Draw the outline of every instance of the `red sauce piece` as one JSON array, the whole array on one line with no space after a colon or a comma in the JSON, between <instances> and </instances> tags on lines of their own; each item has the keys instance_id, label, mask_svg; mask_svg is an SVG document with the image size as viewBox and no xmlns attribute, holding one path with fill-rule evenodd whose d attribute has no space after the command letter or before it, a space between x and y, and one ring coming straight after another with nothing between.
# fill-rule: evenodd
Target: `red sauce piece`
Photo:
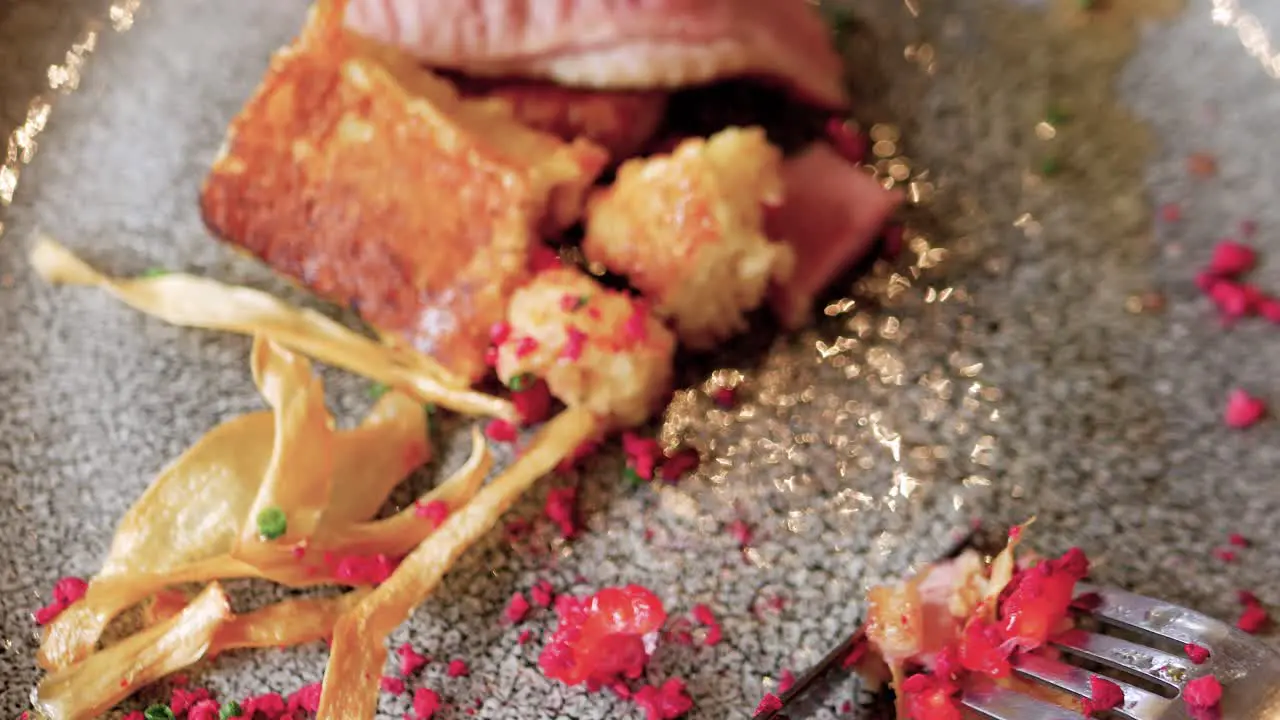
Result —
<instances>
[{"instance_id":1,"label":"red sauce piece","mask_svg":"<svg viewBox=\"0 0 1280 720\"><path fill-rule=\"evenodd\" d=\"M1222 686L1215 676L1207 675L1188 682L1183 691L1182 697L1187 705L1194 709L1205 709L1217 706L1221 699L1223 691Z\"/></svg>"},{"instance_id":2,"label":"red sauce piece","mask_svg":"<svg viewBox=\"0 0 1280 720\"><path fill-rule=\"evenodd\" d=\"M1012 590L1000 605L1000 620L1003 632L1007 639L1015 641L1020 649L1027 650L1043 645L1065 616L1073 598L1075 583L1087 576L1089 564L1085 554L1078 548L1072 548L1059 558L1042 561L1031 568L1016 575L1011 583Z\"/></svg>"},{"instance_id":3,"label":"red sauce piece","mask_svg":"<svg viewBox=\"0 0 1280 720\"><path fill-rule=\"evenodd\" d=\"M752 715L757 716L770 712L776 711L782 708L782 702L777 696L771 693L766 693Z\"/></svg>"},{"instance_id":4,"label":"red sauce piece","mask_svg":"<svg viewBox=\"0 0 1280 720\"><path fill-rule=\"evenodd\" d=\"M1086 716L1117 708L1124 704L1124 693L1120 686L1112 681L1094 674L1090 679L1090 697L1082 701L1082 708Z\"/></svg>"},{"instance_id":5,"label":"red sauce piece","mask_svg":"<svg viewBox=\"0 0 1280 720\"><path fill-rule=\"evenodd\" d=\"M428 658L414 650L410 644L406 642L399 647L396 652L399 657L399 670L401 675L406 677L412 674L428 663Z\"/></svg>"},{"instance_id":6,"label":"red sauce piece","mask_svg":"<svg viewBox=\"0 0 1280 720\"><path fill-rule=\"evenodd\" d=\"M573 487L553 488L548 494L544 510L545 515L558 526L562 538L570 539L578 533L577 516L577 489Z\"/></svg>"},{"instance_id":7,"label":"red sauce piece","mask_svg":"<svg viewBox=\"0 0 1280 720\"><path fill-rule=\"evenodd\" d=\"M515 592L509 601L504 611L504 617L507 622L513 624L519 624L526 616L530 607L529 603L525 598L521 592Z\"/></svg>"},{"instance_id":8,"label":"red sauce piece","mask_svg":"<svg viewBox=\"0 0 1280 720\"><path fill-rule=\"evenodd\" d=\"M632 695L632 699L645 713L646 720L674 720L684 715L693 707L693 700L688 696L684 681L673 677L657 687L649 685L642 687Z\"/></svg>"},{"instance_id":9,"label":"red sauce piece","mask_svg":"<svg viewBox=\"0 0 1280 720\"><path fill-rule=\"evenodd\" d=\"M554 592L553 587L549 581L544 579L536 582L530 590L530 597L534 605L541 608L545 608L550 606L554 598Z\"/></svg>"},{"instance_id":10,"label":"red sauce piece","mask_svg":"<svg viewBox=\"0 0 1280 720\"><path fill-rule=\"evenodd\" d=\"M1191 643L1184 644L1184 651L1188 658L1196 665L1202 664L1207 661L1210 656L1210 652L1206 647Z\"/></svg>"},{"instance_id":11,"label":"red sauce piece","mask_svg":"<svg viewBox=\"0 0 1280 720\"><path fill-rule=\"evenodd\" d=\"M435 691L425 688L419 688L414 692L413 703L413 712L419 720L429 720L441 707L441 702L440 697Z\"/></svg>"},{"instance_id":12,"label":"red sauce piece","mask_svg":"<svg viewBox=\"0 0 1280 720\"><path fill-rule=\"evenodd\" d=\"M913 720L961 720L962 714L957 699L958 687L950 682L939 677L923 674L917 674L906 678L901 687L908 716Z\"/></svg>"},{"instance_id":13,"label":"red sauce piece","mask_svg":"<svg viewBox=\"0 0 1280 720\"><path fill-rule=\"evenodd\" d=\"M527 426L541 422L549 417L551 408L551 396L547 384L541 379L535 379L525 389L511 392L511 399L522 424Z\"/></svg>"},{"instance_id":14,"label":"red sauce piece","mask_svg":"<svg viewBox=\"0 0 1280 720\"><path fill-rule=\"evenodd\" d=\"M380 680L380 686L381 690L395 696L403 695L406 688L403 680L392 676L383 676Z\"/></svg>"},{"instance_id":15,"label":"red sauce piece","mask_svg":"<svg viewBox=\"0 0 1280 720\"><path fill-rule=\"evenodd\" d=\"M1006 643L1005 639L998 626L973 617L966 626L960 642L959 661L966 670L998 678L1008 676L1011 672L1011 667L1008 659L1012 651L1012 646Z\"/></svg>"},{"instance_id":16,"label":"red sauce piece","mask_svg":"<svg viewBox=\"0 0 1280 720\"><path fill-rule=\"evenodd\" d=\"M454 659L449 662L446 669L446 675L451 678L468 676L470 673L469 665L464 661L460 659Z\"/></svg>"},{"instance_id":17,"label":"red sauce piece","mask_svg":"<svg viewBox=\"0 0 1280 720\"><path fill-rule=\"evenodd\" d=\"M586 683L591 690L609 684L620 678L634 679L641 676L658 632L667 618L661 600L652 591L640 586L605 588L585 599L562 595L556 599L555 608L559 621L554 634L540 655L538 665L547 677L572 685Z\"/></svg>"}]
</instances>

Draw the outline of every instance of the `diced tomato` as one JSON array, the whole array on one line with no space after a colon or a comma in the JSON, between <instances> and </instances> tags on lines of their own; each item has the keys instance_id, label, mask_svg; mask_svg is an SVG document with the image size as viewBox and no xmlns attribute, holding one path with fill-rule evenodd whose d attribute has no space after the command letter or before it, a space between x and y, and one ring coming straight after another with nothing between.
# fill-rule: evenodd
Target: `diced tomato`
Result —
<instances>
[{"instance_id":1,"label":"diced tomato","mask_svg":"<svg viewBox=\"0 0 1280 720\"><path fill-rule=\"evenodd\" d=\"M587 598L578 598L562 595L556 599L555 608L560 620L555 632L539 657L538 664L546 676L571 685L586 683L591 687L606 685L620 677L633 679L641 676L649 657L645 637L657 633L667 618L659 598L648 589L634 585L617 588L606 588Z\"/></svg>"}]
</instances>

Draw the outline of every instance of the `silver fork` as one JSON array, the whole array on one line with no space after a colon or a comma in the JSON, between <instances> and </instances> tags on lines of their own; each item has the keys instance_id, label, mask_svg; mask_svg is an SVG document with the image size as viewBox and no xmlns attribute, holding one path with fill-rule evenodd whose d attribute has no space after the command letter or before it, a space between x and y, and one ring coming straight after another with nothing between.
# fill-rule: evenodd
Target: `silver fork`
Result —
<instances>
[{"instance_id":1,"label":"silver fork","mask_svg":"<svg viewBox=\"0 0 1280 720\"><path fill-rule=\"evenodd\" d=\"M1189 681L1210 674L1216 675L1224 690L1218 716L1224 720L1280 720L1280 655L1262 642L1228 624L1182 607L1112 588L1097 587L1081 583L1077 591L1095 601L1080 610L1102 624L1120 628L1135 634L1161 638L1179 645L1191 643L1207 648L1211 654L1203 664L1195 665L1187 657L1117 637L1084 631L1072 631L1052 644L1067 654L1132 674L1166 690L1171 698L1127 683L1117 677L1107 677L1124 690L1124 704L1112 712L1131 720L1204 720L1203 716L1192 714L1180 695ZM1082 720L1081 714L1019 692L990 685L965 689L961 702L968 708L996 720ZM1018 658L1013 665L1018 675L1079 696L1089 698L1091 671L1052 659L1029 655Z\"/></svg>"}]
</instances>

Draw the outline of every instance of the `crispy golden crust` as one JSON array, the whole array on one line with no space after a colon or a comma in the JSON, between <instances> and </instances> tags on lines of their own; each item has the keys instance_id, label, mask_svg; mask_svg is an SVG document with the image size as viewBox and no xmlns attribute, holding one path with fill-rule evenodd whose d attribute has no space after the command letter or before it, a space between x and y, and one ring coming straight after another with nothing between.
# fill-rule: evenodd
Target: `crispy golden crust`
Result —
<instances>
[{"instance_id":1,"label":"crispy golden crust","mask_svg":"<svg viewBox=\"0 0 1280 720\"><path fill-rule=\"evenodd\" d=\"M511 81L490 81L470 79L462 82L461 89L465 94L500 99L510 104L515 117L524 124L567 140L582 137L604 147L615 161L624 160L637 154L654 135L662 121L669 97L664 92L620 91L602 91L567 88L544 83Z\"/></svg>"},{"instance_id":2,"label":"crispy golden crust","mask_svg":"<svg viewBox=\"0 0 1280 720\"><path fill-rule=\"evenodd\" d=\"M764 236L762 208L782 202L781 155L758 128L729 128L705 140L698 138L683 141L672 153L623 163L614 184L591 197L583 249L588 259L624 276L652 302L655 314L672 320L683 343L698 349L708 348L745 327L744 313L760 305L770 282L783 280L792 272L793 258L790 248Z\"/></svg>"},{"instance_id":3,"label":"crispy golden crust","mask_svg":"<svg viewBox=\"0 0 1280 720\"><path fill-rule=\"evenodd\" d=\"M216 162L201 192L203 219L221 238L246 250L330 300L354 307L370 324L439 359L448 369L473 380L482 374L488 327L503 317L509 294L525 279L528 252L539 228L554 229L572 223L580 212L583 193L607 160L602 150L582 141L569 145L515 123L506 108L494 103L461 101L447 82L402 62L393 54L356 41L314 40L303 39L276 55L263 83L230 128L226 151Z\"/></svg>"}]
</instances>

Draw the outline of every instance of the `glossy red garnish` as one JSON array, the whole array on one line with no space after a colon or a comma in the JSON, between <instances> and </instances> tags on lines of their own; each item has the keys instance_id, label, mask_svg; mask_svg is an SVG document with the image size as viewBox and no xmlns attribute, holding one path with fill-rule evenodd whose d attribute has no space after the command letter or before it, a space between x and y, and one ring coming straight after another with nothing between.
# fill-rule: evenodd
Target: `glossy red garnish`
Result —
<instances>
[{"instance_id":1,"label":"glossy red garnish","mask_svg":"<svg viewBox=\"0 0 1280 720\"><path fill-rule=\"evenodd\" d=\"M549 491L544 509L545 516L557 525L561 537L567 540L572 538L578 533L577 512L577 487L563 487L553 489Z\"/></svg>"},{"instance_id":2,"label":"glossy red garnish","mask_svg":"<svg viewBox=\"0 0 1280 720\"><path fill-rule=\"evenodd\" d=\"M535 352L540 346L539 342L534 337L525 336L520 338L516 341L515 356L517 359L521 359Z\"/></svg>"},{"instance_id":3,"label":"glossy red garnish","mask_svg":"<svg viewBox=\"0 0 1280 720\"><path fill-rule=\"evenodd\" d=\"M427 664L428 660L426 656L415 651L410 644L406 642L399 647L396 652L399 658L399 670L401 675L406 677L412 674L422 667Z\"/></svg>"},{"instance_id":4,"label":"glossy red garnish","mask_svg":"<svg viewBox=\"0 0 1280 720\"><path fill-rule=\"evenodd\" d=\"M1014 525L1009 528L1008 533L1008 538L1011 540L1016 541L1020 539L1023 529L1021 525Z\"/></svg>"},{"instance_id":5,"label":"glossy red garnish","mask_svg":"<svg viewBox=\"0 0 1280 720\"><path fill-rule=\"evenodd\" d=\"M998 626L981 620L975 617L970 619L964 630L960 643L959 652L960 663L966 670L994 677L1006 677L1011 673L1011 667L1008 659L1013 649Z\"/></svg>"},{"instance_id":6,"label":"glossy red garnish","mask_svg":"<svg viewBox=\"0 0 1280 720\"><path fill-rule=\"evenodd\" d=\"M353 586L376 585L386 581L398 565L397 561L383 554L368 556L355 554L339 556L326 554L325 561L331 568L335 579L340 583Z\"/></svg>"},{"instance_id":7,"label":"glossy red garnish","mask_svg":"<svg viewBox=\"0 0 1280 720\"><path fill-rule=\"evenodd\" d=\"M1214 548L1212 552L1215 558L1225 563L1233 563L1238 559L1235 551L1225 548Z\"/></svg>"},{"instance_id":8,"label":"glossy red garnish","mask_svg":"<svg viewBox=\"0 0 1280 720\"><path fill-rule=\"evenodd\" d=\"M1187 683L1183 690L1182 695L1185 703L1192 708L1199 709L1213 708L1220 702L1223 690L1221 684L1214 675L1207 675L1195 679Z\"/></svg>"},{"instance_id":9,"label":"glossy red garnish","mask_svg":"<svg viewBox=\"0 0 1280 720\"><path fill-rule=\"evenodd\" d=\"M901 689L903 694L907 717L913 720L961 720L962 715L957 697L959 687L944 679L922 673L908 677L903 681Z\"/></svg>"},{"instance_id":10,"label":"glossy red garnish","mask_svg":"<svg viewBox=\"0 0 1280 720\"><path fill-rule=\"evenodd\" d=\"M426 503L419 501L415 501L415 516L427 520L434 527L439 527L447 518L450 513L449 505L442 500L433 500Z\"/></svg>"},{"instance_id":11,"label":"glossy red garnish","mask_svg":"<svg viewBox=\"0 0 1280 720\"><path fill-rule=\"evenodd\" d=\"M964 667L960 660L958 647L950 643L935 655L933 674L945 680L958 680L964 671Z\"/></svg>"},{"instance_id":12,"label":"glossy red garnish","mask_svg":"<svg viewBox=\"0 0 1280 720\"><path fill-rule=\"evenodd\" d=\"M622 434L622 447L627 460L627 465L634 470L642 479L651 480L658 460L662 455L662 448L656 439L642 436L632 432L628 431Z\"/></svg>"},{"instance_id":13,"label":"glossy red garnish","mask_svg":"<svg viewBox=\"0 0 1280 720\"><path fill-rule=\"evenodd\" d=\"M1191 643L1184 644L1184 651L1188 658L1196 665L1203 664L1210 656L1210 652L1206 647Z\"/></svg>"},{"instance_id":14,"label":"glossy red garnish","mask_svg":"<svg viewBox=\"0 0 1280 720\"><path fill-rule=\"evenodd\" d=\"M42 625L50 623L70 605L82 598L87 590L88 584L83 578L69 576L59 579L54 585L51 602L35 611L34 617L37 624Z\"/></svg>"},{"instance_id":15,"label":"glossy red garnish","mask_svg":"<svg viewBox=\"0 0 1280 720\"><path fill-rule=\"evenodd\" d=\"M783 669L780 674L777 689L779 693L785 693L793 687L795 682L795 678L792 672L788 669Z\"/></svg>"},{"instance_id":16,"label":"glossy red garnish","mask_svg":"<svg viewBox=\"0 0 1280 720\"><path fill-rule=\"evenodd\" d=\"M549 247L539 244L530 251L529 267L534 274L547 270L558 268L563 265L559 255Z\"/></svg>"},{"instance_id":17,"label":"glossy red garnish","mask_svg":"<svg viewBox=\"0 0 1280 720\"><path fill-rule=\"evenodd\" d=\"M1242 534L1236 533L1231 533L1228 538L1231 545L1238 547L1249 547L1249 542Z\"/></svg>"},{"instance_id":18,"label":"glossy red garnish","mask_svg":"<svg viewBox=\"0 0 1280 720\"><path fill-rule=\"evenodd\" d=\"M565 327L566 337L565 343L561 351L561 358L573 361L580 359L586 342L588 338L586 334L575 326L570 325Z\"/></svg>"},{"instance_id":19,"label":"glossy red garnish","mask_svg":"<svg viewBox=\"0 0 1280 720\"><path fill-rule=\"evenodd\" d=\"M447 676L452 678L469 676L470 672L469 665L464 661L460 659L454 659L449 662L446 669Z\"/></svg>"},{"instance_id":20,"label":"glossy red garnish","mask_svg":"<svg viewBox=\"0 0 1280 720\"><path fill-rule=\"evenodd\" d=\"M504 611L504 619L511 624L519 624L526 616L530 607L529 603L525 598L523 594L517 591L510 599Z\"/></svg>"},{"instance_id":21,"label":"glossy red garnish","mask_svg":"<svg viewBox=\"0 0 1280 720\"><path fill-rule=\"evenodd\" d=\"M518 433L516 426L507 420L501 419L493 419L485 427L484 433L491 441L503 443L509 443L513 442L517 439Z\"/></svg>"},{"instance_id":22,"label":"glossy red garnish","mask_svg":"<svg viewBox=\"0 0 1280 720\"><path fill-rule=\"evenodd\" d=\"M380 686L381 690L395 696L403 695L406 688L403 680L392 676L383 676L380 680Z\"/></svg>"},{"instance_id":23,"label":"glossy red garnish","mask_svg":"<svg viewBox=\"0 0 1280 720\"><path fill-rule=\"evenodd\" d=\"M418 720L429 720L441 707L441 700L439 695L435 691L425 688L419 688L415 690L412 703L413 711Z\"/></svg>"},{"instance_id":24,"label":"glossy red garnish","mask_svg":"<svg viewBox=\"0 0 1280 720\"><path fill-rule=\"evenodd\" d=\"M532 631L528 629L523 629L520 633L517 638L517 643L520 645L525 645L531 640L532 636Z\"/></svg>"},{"instance_id":25,"label":"glossy red garnish","mask_svg":"<svg viewBox=\"0 0 1280 720\"><path fill-rule=\"evenodd\" d=\"M511 327L506 321L493 324L490 328L489 334L490 342L495 346L499 346L503 344L509 339L511 331Z\"/></svg>"},{"instance_id":26,"label":"glossy red garnish","mask_svg":"<svg viewBox=\"0 0 1280 720\"><path fill-rule=\"evenodd\" d=\"M658 687L647 685L643 686L632 695L632 699L645 713L646 720L674 720L682 716L692 709L694 703L687 693L685 681L672 677Z\"/></svg>"},{"instance_id":27,"label":"glossy red garnish","mask_svg":"<svg viewBox=\"0 0 1280 720\"><path fill-rule=\"evenodd\" d=\"M722 629L718 621L710 607L705 604L696 604L692 610L692 615L695 620L707 628L704 644L708 646L713 646L719 643L722 638Z\"/></svg>"},{"instance_id":28,"label":"glossy red garnish","mask_svg":"<svg viewBox=\"0 0 1280 720\"><path fill-rule=\"evenodd\" d=\"M692 449L686 449L677 452L663 462L661 467L660 474L663 481L670 484L674 484L691 471L696 470L701 463L701 458L698 452Z\"/></svg>"},{"instance_id":29,"label":"glossy red garnish","mask_svg":"<svg viewBox=\"0 0 1280 720\"><path fill-rule=\"evenodd\" d=\"M1075 583L1088 574L1088 560L1080 548L1071 548L1061 558L1045 560L1015 576L1011 583L1012 589L1000 604L999 613L1001 628L1006 639L1015 641L1019 648L1026 650L1043 645L1049 635L1065 616L1073 598Z\"/></svg>"},{"instance_id":30,"label":"glossy red garnish","mask_svg":"<svg viewBox=\"0 0 1280 720\"><path fill-rule=\"evenodd\" d=\"M322 682L317 682L302 687L290 695L287 702L287 713L294 714L301 710L312 713L316 712L319 707L322 688Z\"/></svg>"},{"instance_id":31,"label":"glossy red garnish","mask_svg":"<svg viewBox=\"0 0 1280 720\"><path fill-rule=\"evenodd\" d=\"M1082 701L1083 712L1087 716L1122 706L1124 702L1124 693L1118 684L1101 676L1093 675L1090 679L1090 697Z\"/></svg>"},{"instance_id":32,"label":"glossy red garnish","mask_svg":"<svg viewBox=\"0 0 1280 720\"><path fill-rule=\"evenodd\" d=\"M733 408L736 403L736 389L729 387L721 387L714 391L712 395L712 400L719 408L727 410Z\"/></svg>"},{"instance_id":33,"label":"glossy red garnish","mask_svg":"<svg viewBox=\"0 0 1280 720\"><path fill-rule=\"evenodd\" d=\"M559 621L554 634L540 654L538 665L547 677L572 685L587 683L589 688L606 685L620 678L634 679L640 677L649 658L646 637L651 644L667 617L659 597L642 586L630 585L624 587L604 588L594 595L584 598L562 595L556 599L555 608Z\"/></svg>"},{"instance_id":34,"label":"glossy red garnish","mask_svg":"<svg viewBox=\"0 0 1280 720\"><path fill-rule=\"evenodd\" d=\"M534 605L541 608L545 608L550 606L554 598L554 591L553 587L549 581L543 579L536 581L530 590L530 597Z\"/></svg>"},{"instance_id":35,"label":"glossy red garnish","mask_svg":"<svg viewBox=\"0 0 1280 720\"><path fill-rule=\"evenodd\" d=\"M1264 401L1251 395L1243 389L1235 389L1230 393L1224 415L1224 420L1229 427L1239 429L1248 428L1263 418L1267 411Z\"/></svg>"},{"instance_id":36,"label":"glossy red garnish","mask_svg":"<svg viewBox=\"0 0 1280 720\"><path fill-rule=\"evenodd\" d=\"M202 701L211 699L211 694L207 689L199 688L188 690L182 687L175 687L170 694L169 708L176 716L188 712L193 706Z\"/></svg>"},{"instance_id":37,"label":"glossy red garnish","mask_svg":"<svg viewBox=\"0 0 1280 720\"><path fill-rule=\"evenodd\" d=\"M1261 604L1249 604L1245 608L1238 620L1236 624L1239 629L1249 633L1255 633L1260 631L1266 627L1270 621L1269 613Z\"/></svg>"},{"instance_id":38,"label":"glossy red garnish","mask_svg":"<svg viewBox=\"0 0 1280 720\"><path fill-rule=\"evenodd\" d=\"M766 693L757 706L753 714L754 716L758 716L781 709L782 705L781 699L772 693Z\"/></svg>"},{"instance_id":39,"label":"glossy red garnish","mask_svg":"<svg viewBox=\"0 0 1280 720\"><path fill-rule=\"evenodd\" d=\"M260 714L269 720L277 720L286 713L285 699L278 693L266 693L261 695L250 697L240 703L242 709L241 718L254 718L256 714Z\"/></svg>"},{"instance_id":40,"label":"glossy red garnish","mask_svg":"<svg viewBox=\"0 0 1280 720\"><path fill-rule=\"evenodd\" d=\"M1252 270L1256 264L1257 254L1255 249L1247 245L1231 240L1222 240L1215 247L1207 271L1221 277L1236 277Z\"/></svg>"},{"instance_id":41,"label":"glossy red garnish","mask_svg":"<svg viewBox=\"0 0 1280 720\"><path fill-rule=\"evenodd\" d=\"M525 389L511 392L511 399L522 424L526 426L544 421L549 417L551 408L551 396L548 385L540 378L533 380Z\"/></svg>"},{"instance_id":42,"label":"glossy red garnish","mask_svg":"<svg viewBox=\"0 0 1280 720\"><path fill-rule=\"evenodd\" d=\"M187 712L187 720L220 720L220 705L216 700L210 699L205 699L194 704Z\"/></svg>"}]
</instances>

